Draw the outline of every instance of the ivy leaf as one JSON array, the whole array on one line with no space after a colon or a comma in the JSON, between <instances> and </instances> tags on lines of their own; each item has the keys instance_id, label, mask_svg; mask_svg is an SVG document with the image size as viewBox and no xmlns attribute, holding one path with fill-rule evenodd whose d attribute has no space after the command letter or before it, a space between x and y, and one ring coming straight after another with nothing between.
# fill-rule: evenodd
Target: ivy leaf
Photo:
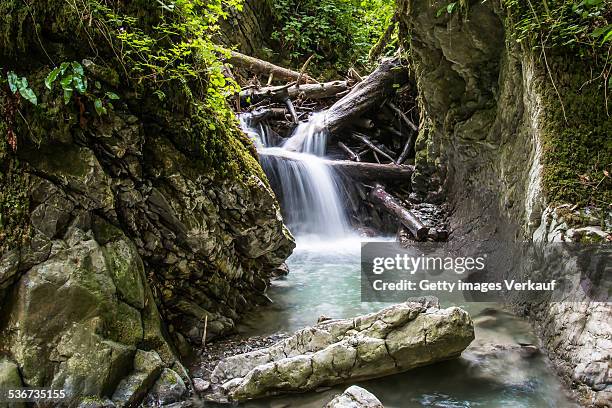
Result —
<instances>
[{"instance_id":1,"label":"ivy leaf","mask_svg":"<svg viewBox=\"0 0 612 408\"><path fill-rule=\"evenodd\" d=\"M7 76L9 87L13 94L17 93L18 87L18 82L19 80L16 74L12 71L11 71L9 72L8 72Z\"/></svg>"},{"instance_id":2,"label":"ivy leaf","mask_svg":"<svg viewBox=\"0 0 612 408\"><path fill-rule=\"evenodd\" d=\"M107 111L102 102L100 98L96 98L94 102L94 106L97 113L100 116L107 113Z\"/></svg>"},{"instance_id":3,"label":"ivy leaf","mask_svg":"<svg viewBox=\"0 0 612 408\"><path fill-rule=\"evenodd\" d=\"M73 89L71 85L73 81L74 77L73 75L67 75L61 79L60 83L62 87L64 90L68 89L72 90Z\"/></svg>"},{"instance_id":4,"label":"ivy leaf","mask_svg":"<svg viewBox=\"0 0 612 408\"><path fill-rule=\"evenodd\" d=\"M45 79L45 85L50 91L52 88L52 84L57 78L60 72L60 69L61 68L57 67L51 71L47 76Z\"/></svg>"},{"instance_id":5,"label":"ivy leaf","mask_svg":"<svg viewBox=\"0 0 612 408\"><path fill-rule=\"evenodd\" d=\"M110 92L106 92L106 97L112 100L117 100L121 98L115 93L113 92L108 91Z\"/></svg>"},{"instance_id":6,"label":"ivy leaf","mask_svg":"<svg viewBox=\"0 0 612 408\"><path fill-rule=\"evenodd\" d=\"M81 76L73 76L73 82L75 86L75 88L79 93L83 94L85 93L87 88Z\"/></svg>"},{"instance_id":7,"label":"ivy leaf","mask_svg":"<svg viewBox=\"0 0 612 408\"><path fill-rule=\"evenodd\" d=\"M64 104L68 104L70 101L71 96L72 98L73 90L70 88L65 88L63 94L64 100Z\"/></svg>"},{"instance_id":8,"label":"ivy leaf","mask_svg":"<svg viewBox=\"0 0 612 408\"><path fill-rule=\"evenodd\" d=\"M78 74L80 76L84 76L84 72L83 68L81 64L75 61L71 63L71 64L73 72L74 73Z\"/></svg>"},{"instance_id":9,"label":"ivy leaf","mask_svg":"<svg viewBox=\"0 0 612 408\"><path fill-rule=\"evenodd\" d=\"M63 62L60 66L60 73L63 75L66 71L66 69L71 65L67 62Z\"/></svg>"},{"instance_id":10,"label":"ivy leaf","mask_svg":"<svg viewBox=\"0 0 612 408\"><path fill-rule=\"evenodd\" d=\"M34 105L37 105L37 97L33 90L28 87L24 87L26 88L20 88L19 91L22 96L27 100Z\"/></svg>"}]
</instances>

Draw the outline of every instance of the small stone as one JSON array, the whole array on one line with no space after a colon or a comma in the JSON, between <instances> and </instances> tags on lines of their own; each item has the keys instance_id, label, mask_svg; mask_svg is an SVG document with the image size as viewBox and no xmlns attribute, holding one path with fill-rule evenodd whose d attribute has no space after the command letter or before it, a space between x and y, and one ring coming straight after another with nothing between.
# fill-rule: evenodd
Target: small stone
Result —
<instances>
[{"instance_id":1,"label":"small stone","mask_svg":"<svg viewBox=\"0 0 612 408\"><path fill-rule=\"evenodd\" d=\"M370 392L358 386L351 386L345 390L342 394L338 396L328 403L324 408L384 408L381 402Z\"/></svg>"},{"instance_id":2,"label":"small stone","mask_svg":"<svg viewBox=\"0 0 612 408\"><path fill-rule=\"evenodd\" d=\"M196 392L200 393L204 392L210 388L210 382L205 380L201 378L193 378L193 382L194 388Z\"/></svg>"}]
</instances>

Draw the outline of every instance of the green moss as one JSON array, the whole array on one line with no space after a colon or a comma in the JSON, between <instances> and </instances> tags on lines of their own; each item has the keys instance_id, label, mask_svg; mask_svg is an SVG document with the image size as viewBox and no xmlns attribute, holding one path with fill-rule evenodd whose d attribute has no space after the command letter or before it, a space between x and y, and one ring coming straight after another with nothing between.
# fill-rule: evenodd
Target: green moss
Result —
<instances>
[{"instance_id":1,"label":"green moss","mask_svg":"<svg viewBox=\"0 0 612 408\"><path fill-rule=\"evenodd\" d=\"M530 2L523 0L503 0L502 4L507 8L507 26L509 38L520 44L526 52L534 55L539 68L540 84L543 106L541 125L543 156L543 188L549 202L553 204L569 203L582 205L609 206L612 201L612 180L608 174L612 169L612 104L609 100L605 88L610 85L605 75L610 43L604 43L597 33L612 22L612 2L578 2L571 0L563 0L548 2Z\"/></svg>"},{"instance_id":2,"label":"green moss","mask_svg":"<svg viewBox=\"0 0 612 408\"><path fill-rule=\"evenodd\" d=\"M585 65L568 56L555 56L549 61L555 85L560 95L556 92L550 79L544 81L543 89L544 103L542 126L543 158L543 188L550 202L555 203L576 203L582 205L590 204L599 206L612 204L612 179L606 173L612 171L612 119L606 109L606 99L602 82L591 81L584 69Z\"/></svg>"},{"instance_id":3,"label":"green moss","mask_svg":"<svg viewBox=\"0 0 612 408\"><path fill-rule=\"evenodd\" d=\"M9 146L4 139L6 133L5 124L0 120L0 166L0 207L0 254L23 244L29 236L29 211L30 207L29 196L29 189L30 183L28 175L24 170L19 160L14 157Z\"/></svg>"}]
</instances>

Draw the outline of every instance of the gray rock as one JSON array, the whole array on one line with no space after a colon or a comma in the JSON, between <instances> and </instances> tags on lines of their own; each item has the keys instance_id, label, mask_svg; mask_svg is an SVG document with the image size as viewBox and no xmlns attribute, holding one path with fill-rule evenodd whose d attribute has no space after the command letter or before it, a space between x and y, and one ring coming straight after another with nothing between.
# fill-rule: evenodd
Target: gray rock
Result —
<instances>
[{"instance_id":1,"label":"gray rock","mask_svg":"<svg viewBox=\"0 0 612 408\"><path fill-rule=\"evenodd\" d=\"M166 405L178 402L187 396L187 388L181 376L174 371L170 369L165 368L149 393L146 399L145 406L153 406Z\"/></svg>"},{"instance_id":2,"label":"gray rock","mask_svg":"<svg viewBox=\"0 0 612 408\"><path fill-rule=\"evenodd\" d=\"M209 381L205 381L204 379L200 378L193 378L193 383L195 390L196 391L200 393L205 391L209 389L211 385Z\"/></svg>"},{"instance_id":3,"label":"gray rock","mask_svg":"<svg viewBox=\"0 0 612 408\"><path fill-rule=\"evenodd\" d=\"M348 388L341 394L336 397L325 406L325 408L384 408L381 402L371 393L363 388L356 386L352 386Z\"/></svg>"},{"instance_id":4,"label":"gray rock","mask_svg":"<svg viewBox=\"0 0 612 408\"><path fill-rule=\"evenodd\" d=\"M17 365L11 361L5 358L0 358L0 390L12 389L19 388L23 386L21 378L18 369ZM25 408L25 403L19 402L7 403L0 401L0 408Z\"/></svg>"},{"instance_id":5,"label":"gray rock","mask_svg":"<svg viewBox=\"0 0 612 408\"><path fill-rule=\"evenodd\" d=\"M112 397L112 400L118 408L131 407L137 405L144 397L148 391L159 377L163 367L163 362L157 353L153 351L148 351L137 350L134 359L134 368L133 372L123 379L117 387Z\"/></svg>"},{"instance_id":6,"label":"gray rock","mask_svg":"<svg viewBox=\"0 0 612 408\"><path fill-rule=\"evenodd\" d=\"M115 408L116 406L111 400L107 398L95 397L85 397L78 406L78 408Z\"/></svg>"},{"instance_id":7,"label":"gray rock","mask_svg":"<svg viewBox=\"0 0 612 408\"><path fill-rule=\"evenodd\" d=\"M210 399L221 401L226 399L240 401L287 392L301 392L358 379L375 378L400 372L439 361L459 356L474 338L473 324L467 312L455 307L442 310L428 307L425 303L412 302L395 305L374 313L352 319L332 320L300 330L290 337L268 348L227 358L219 362L210 377L214 387Z\"/></svg>"}]
</instances>

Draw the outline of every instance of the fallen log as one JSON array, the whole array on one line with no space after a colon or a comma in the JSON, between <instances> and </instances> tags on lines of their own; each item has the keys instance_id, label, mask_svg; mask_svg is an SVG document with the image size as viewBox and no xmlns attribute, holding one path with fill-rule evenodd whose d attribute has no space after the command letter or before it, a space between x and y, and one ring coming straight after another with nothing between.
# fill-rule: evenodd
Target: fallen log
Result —
<instances>
[{"instance_id":1,"label":"fallen log","mask_svg":"<svg viewBox=\"0 0 612 408\"><path fill-rule=\"evenodd\" d=\"M389 155L379 148L364 135L356 132L353 132L352 136L356 139L364 143L365 144L376 153L380 154L384 157L391 161L393 164L395 161L395 159Z\"/></svg>"},{"instance_id":2,"label":"fallen log","mask_svg":"<svg viewBox=\"0 0 612 408\"><path fill-rule=\"evenodd\" d=\"M229 62L235 66L251 71L256 74L264 74L280 80L291 81L296 81L300 80L303 83L317 83L316 80L304 73L303 73L275 65L269 62L233 51L231 51Z\"/></svg>"},{"instance_id":3,"label":"fallen log","mask_svg":"<svg viewBox=\"0 0 612 408\"><path fill-rule=\"evenodd\" d=\"M351 161L355 161L359 162L361 160L359 155L354 152L347 146L343 143L342 142L338 142L338 147L346 153Z\"/></svg>"},{"instance_id":4,"label":"fallen log","mask_svg":"<svg viewBox=\"0 0 612 408\"><path fill-rule=\"evenodd\" d=\"M377 69L361 82L354 86L352 90L328 109L325 115L325 122L326 126L331 132L335 132L344 127L351 126L357 118L375 107L379 107L383 102L394 90L394 84L400 85L407 81L407 76L402 68L399 58L388 59L383 60Z\"/></svg>"},{"instance_id":5,"label":"fallen log","mask_svg":"<svg viewBox=\"0 0 612 408\"><path fill-rule=\"evenodd\" d=\"M409 154L412 149L414 137L414 133L412 133L409 137L404 146L403 150L395 163L398 165L401 165L407 159Z\"/></svg>"},{"instance_id":6,"label":"fallen log","mask_svg":"<svg viewBox=\"0 0 612 408\"><path fill-rule=\"evenodd\" d=\"M352 161L348 160L331 160L327 159L313 158L313 160L319 160L340 173L357 180L368 181L387 180L385 181L398 180L409 180L414 172L414 166L410 165L406 165L398 166L394 164L382 164ZM294 160L298 161L304 156L298 156L294 153L280 149L275 149L272 151L259 151L260 158L283 160Z\"/></svg>"},{"instance_id":7,"label":"fallen log","mask_svg":"<svg viewBox=\"0 0 612 408\"><path fill-rule=\"evenodd\" d=\"M299 119L297 113L293 104L290 98L286 98L285 101L284 101L290 113L294 124L298 124L299 123Z\"/></svg>"},{"instance_id":8,"label":"fallen log","mask_svg":"<svg viewBox=\"0 0 612 408\"><path fill-rule=\"evenodd\" d=\"M287 98L294 99L301 97L304 99L323 99L335 97L339 93L346 91L350 89L348 81L332 81L332 82L313 84L303 84L298 87L296 85L288 86L275 86L256 89L255 88L244 90L240 92L240 98L244 100L250 98L253 100L258 100L266 98L279 101L283 101Z\"/></svg>"},{"instance_id":9,"label":"fallen log","mask_svg":"<svg viewBox=\"0 0 612 408\"><path fill-rule=\"evenodd\" d=\"M416 240L420 241L426 239L429 233L429 229L420 221L416 215L406 208L394 197L385 191L381 185L376 185L370 194L370 199L375 203L383 205L387 211L399 219L402 224L407 227Z\"/></svg>"},{"instance_id":10,"label":"fallen log","mask_svg":"<svg viewBox=\"0 0 612 408\"><path fill-rule=\"evenodd\" d=\"M392 110L398 114L404 123L410 127L413 131L418 132L418 127L408 118L406 114L399 109L396 105L391 102L387 102L387 104Z\"/></svg>"}]
</instances>

